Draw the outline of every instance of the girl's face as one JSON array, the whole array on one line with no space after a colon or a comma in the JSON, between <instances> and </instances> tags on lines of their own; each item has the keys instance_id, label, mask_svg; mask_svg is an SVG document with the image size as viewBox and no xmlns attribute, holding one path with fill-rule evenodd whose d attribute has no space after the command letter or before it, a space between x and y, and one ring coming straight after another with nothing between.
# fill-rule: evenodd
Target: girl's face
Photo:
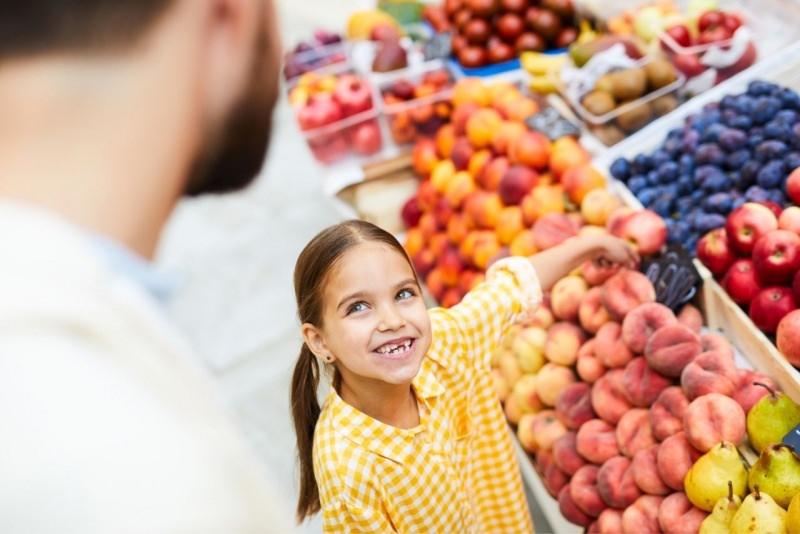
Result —
<instances>
[{"instance_id":1,"label":"girl's face","mask_svg":"<svg viewBox=\"0 0 800 534\"><path fill-rule=\"evenodd\" d=\"M413 272L406 259L395 250L383 243L367 242L356 246L343 255L328 277L323 296L323 328L319 329L307 323L303 325L303 334L311 350L324 362L329 354L335 362L344 382L351 388L359 383L372 383L379 382L396 385L409 384L418 372L421 362L431 343L431 327L428 313Z\"/></svg>"}]
</instances>

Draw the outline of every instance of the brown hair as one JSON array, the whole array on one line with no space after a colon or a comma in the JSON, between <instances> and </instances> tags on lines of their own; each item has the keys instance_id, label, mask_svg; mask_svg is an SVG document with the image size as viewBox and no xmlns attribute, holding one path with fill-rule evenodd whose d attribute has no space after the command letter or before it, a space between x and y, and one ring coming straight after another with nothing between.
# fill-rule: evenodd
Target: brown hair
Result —
<instances>
[{"instance_id":1,"label":"brown hair","mask_svg":"<svg viewBox=\"0 0 800 534\"><path fill-rule=\"evenodd\" d=\"M406 259L413 270L413 266L405 250L393 235L373 224L358 220L349 220L330 227L317 234L306 246L298 257L294 273L294 286L300 324L308 323L322 328L324 286L329 275L339 259L354 246L366 242L380 242L393 248ZM291 407L297 442L300 476L300 491L297 509L298 522L319 512L321 507L317 483L314 475L312 454L314 431L321 410L317 395L320 376L319 362L305 342L302 347L292 376L291 395ZM337 387L341 377L334 368L333 387Z\"/></svg>"},{"instance_id":2,"label":"brown hair","mask_svg":"<svg viewBox=\"0 0 800 534\"><path fill-rule=\"evenodd\" d=\"M119 50L135 44L175 0L139 0L131 1L109 0L23 0L23 1L0 1L0 60L58 52L88 52Z\"/></svg>"}]
</instances>

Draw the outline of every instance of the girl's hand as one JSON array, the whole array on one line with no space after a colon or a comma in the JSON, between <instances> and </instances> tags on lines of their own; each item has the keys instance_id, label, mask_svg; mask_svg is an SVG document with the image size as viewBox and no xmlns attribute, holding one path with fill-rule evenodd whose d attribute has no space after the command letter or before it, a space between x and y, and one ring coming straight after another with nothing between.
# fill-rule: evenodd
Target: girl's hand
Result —
<instances>
[{"instance_id":1,"label":"girl's hand","mask_svg":"<svg viewBox=\"0 0 800 534\"><path fill-rule=\"evenodd\" d=\"M597 241L597 252L593 259L594 264L599 267L604 268L618 266L634 269L638 267L640 259L639 256L631 244L626 241L611 235L606 235L602 236L594 236Z\"/></svg>"}]
</instances>

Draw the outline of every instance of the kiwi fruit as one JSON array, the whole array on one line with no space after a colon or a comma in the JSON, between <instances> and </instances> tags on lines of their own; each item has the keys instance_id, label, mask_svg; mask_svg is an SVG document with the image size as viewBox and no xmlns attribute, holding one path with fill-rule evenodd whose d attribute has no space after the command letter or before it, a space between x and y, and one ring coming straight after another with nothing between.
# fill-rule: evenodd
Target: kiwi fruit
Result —
<instances>
[{"instance_id":1,"label":"kiwi fruit","mask_svg":"<svg viewBox=\"0 0 800 534\"><path fill-rule=\"evenodd\" d=\"M607 145L613 145L622 140L627 136L619 127L611 123L602 125L592 128L593 134L604 143Z\"/></svg>"},{"instance_id":2,"label":"kiwi fruit","mask_svg":"<svg viewBox=\"0 0 800 534\"><path fill-rule=\"evenodd\" d=\"M667 94L657 98L652 101L651 104L653 111L656 116L662 116L676 108L678 105L678 101L676 97L671 94Z\"/></svg>"},{"instance_id":3,"label":"kiwi fruit","mask_svg":"<svg viewBox=\"0 0 800 534\"><path fill-rule=\"evenodd\" d=\"M670 61L662 58L656 58L646 64L644 67L647 79L647 83L651 91L659 89L672 83L677 79L677 75L673 66Z\"/></svg>"},{"instance_id":4,"label":"kiwi fruit","mask_svg":"<svg viewBox=\"0 0 800 534\"><path fill-rule=\"evenodd\" d=\"M617 125L623 130L630 133L639 129L646 124L652 119L653 111L649 103L646 102L642 103L633 103L631 108L624 111L619 114L616 119ZM623 103L622 106L629 103Z\"/></svg>"},{"instance_id":5,"label":"kiwi fruit","mask_svg":"<svg viewBox=\"0 0 800 534\"><path fill-rule=\"evenodd\" d=\"M645 72L642 68L630 68L613 72L609 74L612 86L612 96L618 101L632 100L641 97L647 90L647 76Z\"/></svg>"},{"instance_id":6,"label":"kiwi fruit","mask_svg":"<svg viewBox=\"0 0 800 534\"><path fill-rule=\"evenodd\" d=\"M604 91L599 91L595 90L588 93L584 96L581 102L585 109L590 113L596 116L601 116L613 110L616 105L614 98L608 93Z\"/></svg>"},{"instance_id":7,"label":"kiwi fruit","mask_svg":"<svg viewBox=\"0 0 800 534\"><path fill-rule=\"evenodd\" d=\"M608 74L601 75L596 81L594 88L595 91L602 91L606 92L610 94L613 92L613 81L612 77Z\"/></svg>"}]
</instances>

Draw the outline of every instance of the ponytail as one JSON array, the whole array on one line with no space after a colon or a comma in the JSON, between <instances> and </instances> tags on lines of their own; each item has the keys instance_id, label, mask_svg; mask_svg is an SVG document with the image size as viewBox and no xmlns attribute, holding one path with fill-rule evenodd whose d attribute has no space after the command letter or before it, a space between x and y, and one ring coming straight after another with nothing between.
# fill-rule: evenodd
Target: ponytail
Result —
<instances>
[{"instance_id":1,"label":"ponytail","mask_svg":"<svg viewBox=\"0 0 800 534\"><path fill-rule=\"evenodd\" d=\"M300 354L292 376L291 397L291 405L293 421L296 435L300 468L300 490L297 509L297 517L299 524L307 517L318 513L321 508L319 492L314 474L312 454L314 431L321 410L317 395L320 376L320 369L318 361L305 342L301 348Z\"/></svg>"}]
</instances>

